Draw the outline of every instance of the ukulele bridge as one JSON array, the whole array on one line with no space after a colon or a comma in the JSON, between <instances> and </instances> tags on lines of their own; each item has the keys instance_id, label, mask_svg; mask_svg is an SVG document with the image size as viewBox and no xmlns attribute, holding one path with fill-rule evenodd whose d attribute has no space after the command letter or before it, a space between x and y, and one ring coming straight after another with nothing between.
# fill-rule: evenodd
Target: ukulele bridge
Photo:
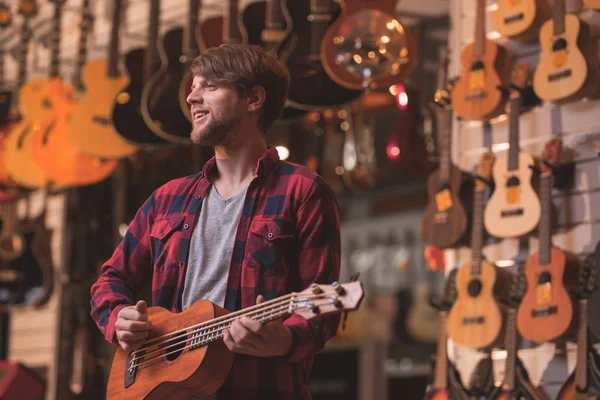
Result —
<instances>
[{"instance_id":1,"label":"ukulele bridge","mask_svg":"<svg viewBox=\"0 0 600 400\"><path fill-rule=\"evenodd\" d=\"M518 22L523 20L524 18L524 13L517 13L519 14L512 15L504 18L504 24L509 25L512 23Z\"/></svg>"},{"instance_id":2,"label":"ukulele bridge","mask_svg":"<svg viewBox=\"0 0 600 400\"><path fill-rule=\"evenodd\" d=\"M135 365L141 356L132 356L133 352L130 352L127 357L126 365L126 369L124 372L124 387L127 388L132 385L135 381L136 376L138 367Z\"/></svg>"},{"instance_id":3,"label":"ukulele bridge","mask_svg":"<svg viewBox=\"0 0 600 400\"><path fill-rule=\"evenodd\" d=\"M533 309L531 313L532 317L539 317L552 315L557 313L558 309L557 306L546 306L548 307L544 307Z\"/></svg>"}]
</instances>

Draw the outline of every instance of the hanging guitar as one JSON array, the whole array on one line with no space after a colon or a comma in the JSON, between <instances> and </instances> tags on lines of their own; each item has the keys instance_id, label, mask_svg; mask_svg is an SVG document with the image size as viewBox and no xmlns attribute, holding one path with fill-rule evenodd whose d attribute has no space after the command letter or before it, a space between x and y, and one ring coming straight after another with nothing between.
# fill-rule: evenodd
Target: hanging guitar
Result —
<instances>
[{"instance_id":1,"label":"hanging guitar","mask_svg":"<svg viewBox=\"0 0 600 400\"><path fill-rule=\"evenodd\" d=\"M509 37L515 40L529 41L537 39L537 35L542 24L551 14L551 11L546 0L498 0L498 7L493 15L493 25L495 30L505 37Z\"/></svg>"},{"instance_id":2,"label":"hanging guitar","mask_svg":"<svg viewBox=\"0 0 600 400\"><path fill-rule=\"evenodd\" d=\"M200 46L201 51L203 52L212 47L217 47L225 43L248 43L248 38L247 34L239 20L239 0L227 0L222 3L224 9L223 14L219 16L208 18L202 21L197 32L197 40Z\"/></svg>"},{"instance_id":3,"label":"hanging guitar","mask_svg":"<svg viewBox=\"0 0 600 400\"><path fill-rule=\"evenodd\" d=\"M200 52L199 44L196 37L196 33L199 27L199 13L201 0L189 0L188 19L187 24L184 29L183 38L183 65L184 75L179 84L179 90L178 99L181 111L191 124L192 118L190 111L190 107L187 102L187 98L191 91L193 77L190 72L190 68L194 60L199 56Z\"/></svg>"},{"instance_id":4,"label":"hanging guitar","mask_svg":"<svg viewBox=\"0 0 600 400\"><path fill-rule=\"evenodd\" d=\"M590 331L596 338L600 338L600 321L597 320L595 310L597 310L600 303L600 290L593 290L588 297L588 313L587 317L588 321L588 327ZM586 257L587 266L600 266L600 242L598 242L594 252Z\"/></svg>"},{"instance_id":5,"label":"hanging guitar","mask_svg":"<svg viewBox=\"0 0 600 400\"><path fill-rule=\"evenodd\" d=\"M416 65L417 61L416 41L406 26L401 23L396 12L397 0L381 0L376 2L368 0L341 0L342 13L329 27L322 41L321 48L321 55L325 69L335 82L349 89L360 90L364 88L385 88L403 81Z\"/></svg>"},{"instance_id":6,"label":"hanging guitar","mask_svg":"<svg viewBox=\"0 0 600 400\"><path fill-rule=\"evenodd\" d=\"M542 172L540 180L540 194L542 213L539 228L539 251L530 255L526 263L525 270L527 278L527 290L517 312L517 327L521 336L535 342L543 342L555 339L563 335L574 322L573 313L573 301L567 292L567 288L576 290L579 267L579 261L575 255L552 246L552 200L553 172L552 168L557 166L562 144L559 139L551 139L545 146L543 157Z\"/></svg>"},{"instance_id":7,"label":"hanging guitar","mask_svg":"<svg viewBox=\"0 0 600 400\"><path fill-rule=\"evenodd\" d=\"M12 91L7 89L5 79L5 60L6 50L5 43L7 39L2 37L2 42L0 45L0 125L3 125L9 121L9 117L13 108L12 99ZM13 24L13 19L11 7L6 2L0 2L0 31L4 31Z\"/></svg>"},{"instance_id":8,"label":"hanging guitar","mask_svg":"<svg viewBox=\"0 0 600 400\"><path fill-rule=\"evenodd\" d=\"M152 326L145 344L139 349L129 354L117 347L108 381L107 400L189 398L193 395L208 395L216 392L226 379L233 362L235 353L229 352L222 341L224 330L229 328L233 321L244 316L264 322L297 314L307 319L334 313L357 309L363 297L363 289L360 282L341 284L335 283L331 285L313 285L304 291L287 295L238 311L231 313L207 300L197 302L181 313L173 314L160 307L148 307L148 320Z\"/></svg>"}]
</instances>

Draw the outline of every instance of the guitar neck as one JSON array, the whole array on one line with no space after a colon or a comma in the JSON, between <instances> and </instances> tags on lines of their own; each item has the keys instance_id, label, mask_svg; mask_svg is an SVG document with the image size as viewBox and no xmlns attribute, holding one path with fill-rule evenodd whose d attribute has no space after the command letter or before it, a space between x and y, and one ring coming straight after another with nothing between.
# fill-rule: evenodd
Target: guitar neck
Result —
<instances>
[{"instance_id":1,"label":"guitar neck","mask_svg":"<svg viewBox=\"0 0 600 400\"><path fill-rule=\"evenodd\" d=\"M311 12L308 17L310 24L310 49L309 60L320 60L321 58L320 54L321 42L327 31L332 18L333 0L311 0Z\"/></svg>"},{"instance_id":2,"label":"guitar neck","mask_svg":"<svg viewBox=\"0 0 600 400\"><path fill-rule=\"evenodd\" d=\"M50 46L51 52L50 75L51 78L59 77L60 54L61 34L62 4L62 3L57 2L55 3L53 23L51 34L51 41Z\"/></svg>"},{"instance_id":3,"label":"guitar neck","mask_svg":"<svg viewBox=\"0 0 600 400\"><path fill-rule=\"evenodd\" d=\"M225 32L224 33L224 43L241 43L242 41L239 30L238 25L238 0L228 0L227 8L225 13L226 21L224 25Z\"/></svg>"},{"instance_id":4,"label":"guitar neck","mask_svg":"<svg viewBox=\"0 0 600 400\"><path fill-rule=\"evenodd\" d=\"M484 53L485 49L485 39L486 35L485 18L485 12L486 0L477 0L476 19L474 34L473 57L482 57Z\"/></svg>"},{"instance_id":5,"label":"guitar neck","mask_svg":"<svg viewBox=\"0 0 600 400\"><path fill-rule=\"evenodd\" d=\"M265 25L266 29L279 30L285 30L286 24L281 4L281 1L275 0L267 0L266 18Z\"/></svg>"},{"instance_id":6,"label":"guitar neck","mask_svg":"<svg viewBox=\"0 0 600 400\"><path fill-rule=\"evenodd\" d=\"M505 369L505 375L503 387L504 391L511 391L515 386L515 369L517 354L517 345L516 341L517 337L516 332L516 309L511 307L508 310L506 326L505 347L507 354Z\"/></svg>"},{"instance_id":7,"label":"guitar neck","mask_svg":"<svg viewBox=\"0 0 600 400\"><path fill-rule=\"evenodd\" d=\"M87 60L87 45L88 37L92 27L93 20L93 16L90 10L90 0L83 0L82 7L82 19L80 27L80 36L77 63L74 75L74 86L79 90L83 90L84 88L81 71Z\"/></svg>"},{"instance_id":8,"label":"guitar neck","mask_svg":"<svg viewBox=\"0 0 600 400\"><path fill-rule=\"evenodd\" d=\"M122 12L122 0L113 0L111 28L108 61L108 77L115 78L120 75L118 66L119 60L119 48L120 42L119 37Z\"/></svg>"},{"instance_id":9,"label":"guitar neck","mask_svg":"<svg viewBox=\"0 0 600 400\"><path fill-rule=\"evenodd\" d=\"M17 231L17 227L18 221L16 213L16 203L13 201L11 201L6 203L0 204L0 217L2 221L2 230L0 236L3 238L9 238L13 236Z\"/></svg>"},{"instance_id":10,"label":"guitar neck","mask_svg":"<svg viewBox=\"0 0 600 400\"><path fill-rule=\"evenodd\" d=\"M472 250L471 263L471 274L476 275L480 274L481 270L483 235L483 213L485 193L485 189L474 189L474 203L473 210L472 229L471 246Z\"/></svg>"},{"instance_id":11,"label":"guitar neck","mask_svg":"<svg viewBox=\"0 0 600 400\"><path fill-rule=\"evenodd\" d=\"M575 372L575 388L582 391L585 391L587 387L587 363L588 341L587 318L587 299L584 298L579 300L579 321L577 343L577 360Z\"/></svg>"},{"instance_id":12,"label":"guitar neck","mask_svg":"<svg viewBox=\"0 0 600 400\"><path fill-rule=\"evenodd\" d=\"M146 51L146 55L144 59L144 82L147 82L152 76L157 69L159 61L158 49L157 48L160 17L160 0L151 0L150 5L150 13L148 29L148 38Z\"/></svg>"},{"instance_id":13,"label":"guitar neck","mask_svg":"<svg viewBox=\"0 0 600 400\"><path fill-rule=\"evenodd\" d=\"M552 12L553 26L553 33L555 36L563 34L565 31L565 0L553 0L553 8Z\"/></svg>"},{"instance_id":14,"label":"guitar neck","mask_svg":"<svg viewBox=\"0 0 600 400\"><path fill-rule=\"evenodd\" d=\"M440 183L449 183L450 179L451 159L451 134L452 110L450 106L445 106L440 110L438 110L438 117L436 121L438 132L440 132L440 148L441 146L440 155L439 178Z\"/></svg>"},{"instance_id":15,"label":"guitar neck","mask_svg":"<svg viewBox=\"0 0 600 400\"><path fill-rule=\"evenodd\" d=\"M434 381L434 388L438 390L442 390L447 388L448 361L447 350L447 321L448 311L439 311L438 334L437 348L436 361L436 365Z\"/></svg>"},{"instance_id":16,"label":"guitar neck","mask_svg":"<svg viewBox=\"0 0 600 400\"><path fill-rule=\"evenodd\" d=\"M198 45L195 36L195 34L199 16L200 0L189 0L189 7L188 18L184 40L184 52L187 64L189 65L200 53Z\"/></svg>"},{"instance_id":17,"label":"guitar neck","mask_svg":"<svg viewBox=\"0 0 600 400\"><path fill-rule=\"evenodd\" d=\"M519 168L519 120L521 105L521 96L516 96L515 98L511 98L509 102L510 117L509 118L509 139L508 162L508 171L514 171Z\"/></svg>"},{"instance_id":18,"label":"guitar neck","mask_svg":"<svg viewBox=\"0 0 600 400\"><path fill-rule=\"evenodd\" d=\"M540 183L540 188L541 216L539 227L539 265L545 265L551 263L551 249L552 225L551 221L552 203L551 197L552 193L553 177L551 172L545 172L541 174Z\"/></svg>"}]
</instances>

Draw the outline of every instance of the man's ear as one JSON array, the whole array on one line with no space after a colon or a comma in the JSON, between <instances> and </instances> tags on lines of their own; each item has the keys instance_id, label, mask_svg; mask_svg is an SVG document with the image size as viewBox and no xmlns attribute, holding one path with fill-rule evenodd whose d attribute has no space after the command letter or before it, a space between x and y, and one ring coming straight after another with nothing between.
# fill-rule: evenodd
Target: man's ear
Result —
<instances>
[{"instance_id":1,"label":"man's ear","mask_svg":"<svg viewBox=\"0 0 600 400\"><path fill-rule=\"evenodd\" d=\"M263 105L266 99L266 92L263 87L259 85L255 85L250 92L248 96L248 111L253 112L257 112Z\"/></svg>"}]
</instances>

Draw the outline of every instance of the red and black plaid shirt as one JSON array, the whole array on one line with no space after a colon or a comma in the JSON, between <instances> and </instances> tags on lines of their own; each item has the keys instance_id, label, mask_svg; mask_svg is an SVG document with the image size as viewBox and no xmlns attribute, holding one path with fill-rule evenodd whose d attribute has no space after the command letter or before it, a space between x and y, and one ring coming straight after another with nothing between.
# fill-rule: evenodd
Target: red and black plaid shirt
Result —
<instances>
[{"instance_id":1,"label":"red and black plaid shirt","mask_svg":"<svg viewBox=\"0 0 600 400\"><path fill-rule=\"evenodd\" d=\"M322 178L301 166L280 160L275 147L270 147L257 164L256 176L249 186L237 232L230 266L224 307L231 311L252 306L259 293L267 300L307 288L312 283L329 283L340 278L340 227L338 206L333 194ZM91 289L91 315L108 341L116 344L115 323L120 309L134 304L139 291L147 280L152 279L152 304L180 313L191 235L203 200L211 183L208 178L217 170L215 158L207 162L201 173L169 182L154 192L137 213L121 243L103 267L101 275ZM219 392L219 399L310 399L310 394L306 385L315 353L323 348L327 340L334 336L339 322L339 315L307 320L297 315L293 315L283 322L292 330L294 341L291 353L284 357L260 358L238 354L226 383Z\"/></svg>"}]
</instances>

